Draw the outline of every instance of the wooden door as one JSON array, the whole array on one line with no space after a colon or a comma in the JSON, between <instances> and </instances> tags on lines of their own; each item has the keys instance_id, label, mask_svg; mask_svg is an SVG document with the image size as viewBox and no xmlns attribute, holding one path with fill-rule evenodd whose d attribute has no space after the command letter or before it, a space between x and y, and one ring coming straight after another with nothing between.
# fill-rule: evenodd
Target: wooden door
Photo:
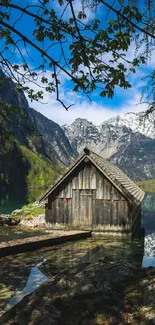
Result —
<instances>
[{"instance_id":1,"label":"wooden door","mask_svg":"<svg viewBox=\"0 0 155 325\"><path fill-rule=\"evenodd\" d=\"M72 217L73 225L76 226L92 227L92 220L93 202L93 190L89 190L87 189L85 190L73 190L72 201Z\"/></svg>"}]
</instances>

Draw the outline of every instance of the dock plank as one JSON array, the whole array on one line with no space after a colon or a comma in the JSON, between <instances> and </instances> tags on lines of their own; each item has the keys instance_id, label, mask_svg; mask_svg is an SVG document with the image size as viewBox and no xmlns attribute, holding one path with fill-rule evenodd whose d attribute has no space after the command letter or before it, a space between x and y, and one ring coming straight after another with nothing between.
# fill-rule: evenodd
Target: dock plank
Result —
<instances>
[{"instance_id":1,"label":"dock plank","mask_svg":"<svg viewBox=\"0 0 155 325\"><path fill-rule=\"evenodd\" d=\"M56 231L54 230L53 232L47 235L38 236L27 238L9 241L0 243L0 256L4 256L16 254L28 251L35 250L41 248L58 244L69 241L73 241L86 238L91 237L91 232L89 231Z\"/></svg>"}]
</instances>

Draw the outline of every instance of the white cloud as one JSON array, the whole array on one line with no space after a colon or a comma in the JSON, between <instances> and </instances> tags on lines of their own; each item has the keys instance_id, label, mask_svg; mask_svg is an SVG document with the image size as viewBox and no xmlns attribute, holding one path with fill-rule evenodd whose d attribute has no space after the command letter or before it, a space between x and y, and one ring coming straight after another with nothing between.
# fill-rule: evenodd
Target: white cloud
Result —
<instances>
[{"instance_id":1,"label":"white cloud","mask_svg":"<svg viewBox=\"0 0 155 325\"><path fill-rule=\"evenodd\" d=\"M146 109L146 107L144 104L140 105L137 106L137 102L139 101L140 97L141 96L137 95L130 101L121 107L118 107L114 109L113 109L112 105L110 108L106 106L98 104L99 103L94 102L90 103L86 101L82 101L82 103L77 103L67 111L65 111L65 109L59 105L51 102L51 105L49 105L41 107L40 105L36 105L36 107L33 105L36 109L49 118L53 120L61 125L66 124L70 124L77 118L85 118L97 125L99 125L104 121L110 118L119 114L124 114L128 112L137 112L142 111Z\"/></svg>"},{"instance_id":2,"label":"white cloud","mask_svg":"<svg viewBox=\"0 0 155 325\"><path fill-rule=\"evenodd\" d=\"M106 105L93 101L91 102L73 92L68 89L68 90L61 86L61 99L68 104L74 103L74 106L70 107L67 112L62 105L56 101L54 94L50 94L45 92L44 97L44 102L48 104L37 103L37 102L30 103L31 108L32 107L50 119L60 124L61 125L66 124L70 124L77 118L85 118L97 125L101 124L104 121L110 118L119 114L124 114L128 112L137 112L145 110L147 107L145 104L137 105L140 101L141 93L135 88L134 90L124 91L124 95L126 94L126 97L124 96L124 104L115 106L113 108L113 101L111 101L111 106Z\"/></svg>"},{"instance_id":3,"label":"white cloud","mask_svg":"<svg viewBox=\"0 0 155 325\"><path fill-rule=\"evenodd\" d=\"M67 78L62 71L59 76L61 82L60 93L60 99L68 106L74 103L74 106L70 107L68 111L56 100L56 94L54 93L51 94L45 91L44 92L44 98L43 100L44 104L39 103L34 101L32 102L28 99L30 106L32 107L50 119L60 124L61 125L66 124L70 124L77 118L85 118L97 125L110 118L119 114L124 114L128 112L137 112L145 110L148 107L145 104L137 105L140 101L141 96L141 92L139 88L144 85L144 81L140 80L144 76L144 72L140 69L138 69L136 74L132 74L131 79L133 86L134 87L128 90L124 90L118 87L116 89L116 94L114 99L108 101L100 98L98 93L97 101L90 102L86 97L72 91L67 86L68 76ZM39 86L28 83L29 87L32 87L35 91L40 90ZM46 75L49 80L51 79L51 72L46 70ZM40 85L40 81L38 78L38 82ZM119 104L121 101L121 105Z\"/></svg>"}]
</instances>

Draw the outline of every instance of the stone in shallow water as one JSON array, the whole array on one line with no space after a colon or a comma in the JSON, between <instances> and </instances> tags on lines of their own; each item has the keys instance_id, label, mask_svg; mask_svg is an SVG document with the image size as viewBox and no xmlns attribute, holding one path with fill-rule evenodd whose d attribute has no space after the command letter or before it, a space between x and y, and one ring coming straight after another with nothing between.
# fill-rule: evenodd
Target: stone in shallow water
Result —
<instances>
[{"instance_id":1,"label":"stone in shallow water","mask_svg":"<svg viewBox=\"0 0 155 325\"><path fill-rule=\"evenodd\" d=\"M82 286L81 285L80 292L81 293L85 295L93 295L95 292L96 291L94 287L91 283L87 283L89 284L86 284Z\"/></svg>"},{"instance_id":2,"label":"stone in shallow water","mask_svg":"<svg viewBox=\"0 0 155 325\"><path fill-rule=\"evenodd\" d=\"M74 319L74 325L79 324L81 318L85 317L85 314L90 313L93 311L95 304L104 302L109 303L112 299L112 295L116 296L115 285L135 274L136 268L128 263L118 261L109 263L98 262L87 265L83 265L83 270L77 271L77 274L69 274L66 269L65 276L61 274L48 281L33 293L27 296L17 305L5 314L2 318L5 322L9 322L11 318L14 319L14 324L21 325L55 325L59 324L63 321L69 322ZM58 292L52 292L53 285L57 285L59 289Z\"/></svg>"}]
</instances>

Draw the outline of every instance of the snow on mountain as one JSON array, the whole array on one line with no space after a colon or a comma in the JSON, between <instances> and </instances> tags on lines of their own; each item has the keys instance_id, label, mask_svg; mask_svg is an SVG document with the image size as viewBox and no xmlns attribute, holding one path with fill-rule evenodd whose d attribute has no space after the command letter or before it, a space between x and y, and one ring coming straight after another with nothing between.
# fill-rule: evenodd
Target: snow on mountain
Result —
<instances>
[{"instance_id":1,"label":"snow on mountain","mask_svg":"<svg viewBox=\"0 0 155 325\"><path fill-rule=\"evenodd\" d=\"M123 115L119 115L104 122L97 126L85 119L78 118L70 125L64 125L63 128L67 136L74 151L80 153L84 148L86 146L108 159L122 168L128 175L134 179L139 180L155 178L155 113L153 112L147 117L142 113L130 113Z\"/></svg>"},{"instance_id":2,"label":"snow on mountain","mask_svg":"<svg viewBox=\"0 0 155 325\"><path fill-rule=\"evenodd\" d=\"M154 139L155 137L155 112L150 113L147 117L144 112L139 112L141 113L127 113L123 115L118 115L115 117L108 120L107 121L102 123L103 125L104 123L112 125L116 127L120 127L124 125L129 128L133 131L135 132L139 132L149 137Z\"/></svg>"}]
</instances>

